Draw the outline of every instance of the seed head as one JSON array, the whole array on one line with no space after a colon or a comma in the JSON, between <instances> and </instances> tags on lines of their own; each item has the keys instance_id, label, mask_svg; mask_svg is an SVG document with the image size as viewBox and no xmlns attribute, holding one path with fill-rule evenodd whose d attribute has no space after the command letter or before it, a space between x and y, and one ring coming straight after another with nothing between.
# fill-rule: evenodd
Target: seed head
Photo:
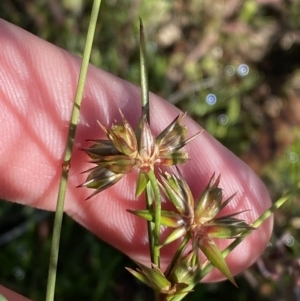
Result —
<instances>
[{"instance_id":1,"label":"seed head","mask_svg":"<svg viewBox=\"0 0 300 301\"><path fill-rule=\"evenodd\" d=\"M97 165L86 171L89 175L84 183L80 185L90 188L97 189L89 198L118 182L123 176L136 169L139 171L139 178L136 193L137 196L141 194L148 182L147 173L152 170L157 166L167 166L184 163L188 160L188 156L187 152L181 150L185 145L195 138L198 134L186 139L187 131L185 126L180 123L186 114L179 114L168 127L167 127L155 138L151 131L146 115L143 115L135 132L121 111L120 112L122 123L113 125L108 129L99 122L99 124L107 136L108 140L89 140L94 143L88 148L82 149L93 159L89 162Z\"/></svg>"},{"instance_id":2,"label":"seed head","mask_svg":"<svg viewBox=\"0 0 300 301\"><path fill-rule=\"evenodd\" d=\"M223 196L223 190L219 187L220 175L215 181L215 176L213 175L197 203L195 202L190 189L186 182L181 176L177 176L164 173L162 177L162 188L166 196L173 204L176 208L178 212L163 210L161 212L161 224L168 227L175 228L162 244L162 246L170 243L187 235L189 236L192 244L192 248L195 252L199 248L206 256L210 262L222 272L232 283L236 285L229 269L219 249L212 238L233 239L243 235L244 230L255 230L245 222L235 217L235 216L243 212L238 212L219 217L217 216L220 212L232 199L234 195L222 202ZM142 210L128 211L149 221L154 221L154 211L152 210Z\"/></svg>"}]
</instances>

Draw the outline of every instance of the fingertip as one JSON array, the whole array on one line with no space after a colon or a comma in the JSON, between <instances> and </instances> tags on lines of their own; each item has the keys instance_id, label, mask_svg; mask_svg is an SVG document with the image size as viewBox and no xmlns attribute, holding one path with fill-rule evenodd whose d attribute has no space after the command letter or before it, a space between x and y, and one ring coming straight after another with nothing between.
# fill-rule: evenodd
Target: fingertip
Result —
<instances>
[{"instance_id":1,"label":"fingertip","mask_svg":"<svg viewBox=\"0 0 300 301\"><path fill-rule=\"evenodd\" d=\"M0 131L5 154L0 161L3 170L8 170L1 182L1 197L25 204L53 210L55 206L61 169L62 157L64 152L77 77L80 66L80 60L64 51L1 20L0 26L4 25L7 33L18 38L13 40L9 34L0 54L0 58L6 65L0 71L0 76L6 80L0 88L5 98L0 115L6 121ZM115 119L120 120L119 107L132 125L136 125L140 115L140 89L103 71L91 66L89 69L81 111L80 120L77 130L69 180L69 186L65 209L72 217L93 232L133 258L142 258L143 263L148 257L146 242L147 237L145 224L127 213L125 209L137 209L143 203L134 198L133 176L128 177L91 200L84 201L91 192L86 188L75 188L86 179L81 172L87 169L86 156L78 149L86 146L86 139L97 139L105 136L96 121L100 119L103 124L109 126ZM269 206L270 199L264 185L244 163L223 146L207 132L203 132L187 146L191 159L187 164L180 167L197 199L206 185L213 172L221 173L221 187L228 196L238 191L229 208L236 210L251 209L251 213L245 215L251 222ZM266 245L272 229L270 218L266 223L246 240L228 260L235 274L254 261ZM173 120L180 110L151 93L151 127L156 135ZM186 116L184 120L191 136L202 128ZM251 244L255 245L257 249L251 249ZM12 161L16 168L11 168Z\"/></svg>"},{"instance_id":2,"label":"fingertip","mask_svg":"<svg viewBox=\"0 0 300 301\"><path fill-rule=\"evenodd\" d=\"M0 300L2 300L1 297L1 295L7 299L7 301L31 301L31 300L9 289L1 285L0 286Z\"/></svg>"}]
</instances>

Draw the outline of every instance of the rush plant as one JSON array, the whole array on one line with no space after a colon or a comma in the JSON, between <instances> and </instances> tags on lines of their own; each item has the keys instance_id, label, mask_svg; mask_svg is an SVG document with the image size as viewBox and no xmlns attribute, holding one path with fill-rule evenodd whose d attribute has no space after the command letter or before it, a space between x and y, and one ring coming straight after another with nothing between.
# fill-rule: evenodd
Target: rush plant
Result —
<instances>
[{"instance_id":1,"label":"rush plant","mask_svg":"<svg viewBox=\"0 0 300 301\"><path fill-rule=\"evenodd\" d=\"M106 134L107 139L88 138L92 144L82 150L91 158L90 162L95 166L84 172L88 174L86 181L78 186L94 189L88 199L115 184L130 172L137 170L136 190L132 198L139 198L142 193L146 194L145 210L132 210L128 207L128 212L142 218L147 221L151 265L146 266L136 261L137 269L126 268L130 273L142 282L154 290L155 300L173 301L180 300L204 277L213 266L217 268L228 279L237 286L224 257L248 235L260 225L277 207L278 203L271 208L261 217L251 225L237 217L242 211L219 217L219 213L230 203L234 195L224 200L222 187L220 187L220 175L216 178L214 173L199 199L194 198L188 184L183 177L177 165L186 163L190 157L183 148L200 134L187 138L187 128L181 124L185 114L179 114L156 138L151 130L149 115L149 94L147 80L145 41L142 21L140 21L141 103L141 116L136 130L131 126L121 110L122 123L113 125L109 128L99 122L99 127ZM179 239L179 246L165 271L160 268L160 251L162 247ZM222 239L232 239L235 241L225 250L220 250L214 240L215 238ZM163 241L160 236L161 226L172 228L171 234ZM162 209L162 203L164 199L172 204L175 209L171 210ZM208 258L203 264L200 260L200 251ZM162 172L166 167L170 168L168 172Z\"/></svg>"},{"instance_id":2,"label":"rush plant","mask_svg":"<svg viewBox=\"0 0 300 301\"><path fill-rule=\"evenodd\" d=\"M187 128L182 124L185 114L179 114L157 137L152 133L150 125L149 100L145 43L142 21L140 21L140 59L141 81L141 116L137 128L133 128L120 110L122 123L107 127L99 121L99 127L106 134L107 139L97 139L97 137L87 137L92 144L82 149L90 158L93 165L89 170L85 171L87 178L79 187L94 189L88 199L116 184L130 172L137 171L136 190L132 193L132 198L138 198L144 193L146 197L145 210L133 210L128 207L128 214L133 214L145 220L148 226L149 248L151 257L149 266L136 262L137 270L126 268L134 276L149 287L153 289L156 301L178 301L185 297L210 270L215 267L236 286L235 281L227 264L225 258L241 241L255 229L289 198L289 195L281 198L267 211L251 224L238 218L240 211L220 217L219 213L230 203L234 195L224 200L223 193L224 187L220 187L220 176L212 175L199 199L195 199L187 182L183 177L177 165L186 163L190 157L184 147L201 133L188 137ZM92 13L74 107L70 127L62 173L56 212L50 261L46 301L52 301L54 296L58 250L62 219L64 200L73 144L79 113L83 90L97 17L101 1L95 0ZM165 271L160 267L160 250L174 241L178 241L178 246ZM214 238L234 240L225 250L220 250ZM161 226L173 229L166 239L161 238ZM162 200L171 203L173 209L167 210L162 207ZM207 261L201 262L200 257L201 251L205 256Z\"/></svg>"}]
</instances>

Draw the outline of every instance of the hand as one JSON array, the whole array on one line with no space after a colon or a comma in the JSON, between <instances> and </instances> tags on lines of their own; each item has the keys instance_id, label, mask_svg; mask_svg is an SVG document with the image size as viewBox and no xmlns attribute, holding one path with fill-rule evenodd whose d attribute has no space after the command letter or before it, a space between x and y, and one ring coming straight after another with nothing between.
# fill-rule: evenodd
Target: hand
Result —
<instances>
[{"instance_id":1,"label":"hand","mask_svg":"<svg viewBox=\"0 0 300 301\"><path fill-rule=\"evenodd\" d=\"M0 55L0 88L1 152L0 161L1 167L0 198L30 206L51 210L55 210L62 160L68 132L68 127L80 65L80 59L2 20L0 26L2 45ZM136 177L134 173L125 177L114 186L85 202L85 198L93 191L86 188L75 188L84 182L86 175L80 173L92 166L86 162L87 156L78 148L87 146L86 139L104 138L103 133L97 123L98 119L105 125L110 125L115 119L120 121L119 107L131 124L136 125L140 115L140 92L138 88L90 65L82 104L80 121L77 130L69 178L65 209L68 215L101 238L137 261L144 263L149 261L148 248L145 244L146 235L146 222L126 212L126 209L141 209L144 205L143 201L136 201L134 197L135 181ZM240 216L250 224L271 205L270 198L265 187L258 177L239 159L205 131L187 146L192 161L179 166L197 199L213 172L221 173L221 185L227 197L237 192L237 194L229 205L226 213L251 209ZM273 221L271 217L226 258L233 275L238 273L253 263L265 248L272 230ZM151 95L151 127L156 134L169 124L179 112L177 108L155 95ZM185 121L190 136L199 131L201 127L186 116ZM205 280L214 281L222 279L220 273L214 270ZM171 256L170 247L162 256L162 265L167 263Z\"/></svg>"}]
</instances>

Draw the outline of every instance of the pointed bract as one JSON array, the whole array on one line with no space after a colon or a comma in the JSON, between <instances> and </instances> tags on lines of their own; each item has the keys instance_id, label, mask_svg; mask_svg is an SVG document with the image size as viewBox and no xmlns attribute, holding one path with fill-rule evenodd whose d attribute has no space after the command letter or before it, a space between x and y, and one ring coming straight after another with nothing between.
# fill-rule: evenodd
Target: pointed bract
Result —
<instances>
[{"instance_id":1,"label":"pointed bract","mask_svg":"<svg viewBox=\"0 0 300 301\"><path fill-rule=\"evenodd\" d=\"M213 240L208 237L204 237L200 239L199 240L199 247L203 253L204 253L207 258L216 268L222 272L224 276L228 279L236 286L238 286L237 285L230 271L224 258L223 257L221 252Z\"/></svg>"},{"instance_id":2,"label":"pointed bract","mask_svg":"<svg viewBox=\"0 0 300 301\"><path fill-rule=\"evenodd\" d=\"M149 181L147 175L144 173L140 172L139 174L137 183L135 196L138 197L140 196L145 189L148 182Z\"/></svg>"}]
</instances>

